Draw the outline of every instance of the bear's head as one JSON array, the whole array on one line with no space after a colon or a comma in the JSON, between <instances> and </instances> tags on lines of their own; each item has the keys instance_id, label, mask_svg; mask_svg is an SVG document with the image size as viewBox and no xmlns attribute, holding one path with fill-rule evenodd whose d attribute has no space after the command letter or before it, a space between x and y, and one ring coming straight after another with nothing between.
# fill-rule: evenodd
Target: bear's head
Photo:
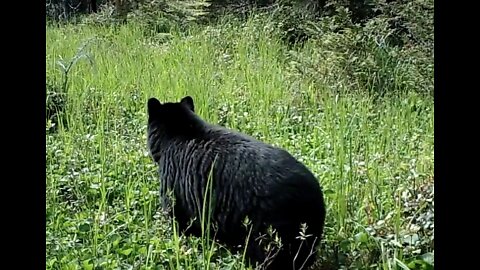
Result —
<instances>
[{"instance_id":1,"label":"bear's head","mask_svg":"<svg viewBox=\"0 0 480 270\"><path fill-rule=\"evenodd\" d=\"M147 105L148 109L148 129L149 141L153 139L182 137L183 138L195 136L198 132L202 122L196 115L194 112L194 103L192 97L186 96L179 101L181 102L167 102L162 104L157 98L150 98Z\"/></svg>"}]
</instances>

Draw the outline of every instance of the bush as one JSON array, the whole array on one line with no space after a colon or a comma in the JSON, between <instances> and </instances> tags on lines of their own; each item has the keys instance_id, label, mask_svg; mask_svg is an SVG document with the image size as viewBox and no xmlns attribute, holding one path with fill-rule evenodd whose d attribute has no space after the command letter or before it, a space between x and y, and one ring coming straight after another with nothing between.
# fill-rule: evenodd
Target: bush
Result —
<instances>
[{"instance_id":1,"label":"bush","mask_svg":"<svg viewBox=\"0 0 480 270\"><path fill-rule=\"evenodd\" d=\"M292 45L301 45L308 40L305 49L294 48L286 53L286 60L290 68L290 74L300 80L307 80L322 88L330 88L337 92L352 91L362 91L381 96L387 93L396 93L410 91L433 94L433 13L423 12L427 15L420 20L421 15L413 13L413 9L417 11L424 1L418 0L407 4L399 3L388 8L385 3L377 5L382 14L367 20L363 23L356 23L351 11L346 7L338 6L335 11L321 17L309 12L301 12L297 9L290 7L280 7L280 16L273 17L282 35L283 40ZM417 29L419 25L431 31ZM395 18L393 10L398 10Z\"/></svg>"}]
</instances>

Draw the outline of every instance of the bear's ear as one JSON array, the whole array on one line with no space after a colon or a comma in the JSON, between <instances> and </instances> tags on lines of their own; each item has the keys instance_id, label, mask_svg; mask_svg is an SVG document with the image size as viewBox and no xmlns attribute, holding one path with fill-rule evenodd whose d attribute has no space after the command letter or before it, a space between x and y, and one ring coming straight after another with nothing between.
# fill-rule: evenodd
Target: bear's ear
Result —
<instances>
[{"instance_id":1,"label":"bear's ear","mask_svg":"<svg viewBox=\"0 0 480 270\"><path fill-rule=\"evenodd\" d=\"M189 109L194 112L194 103L192 97L188 96L187 96L183 98L182 98L180 102L181 104L185 106Z\"/></svg>"},{"instance_id":2,"label":"bear's ear","mask_svg":"<svg viewBox=\"0 0 480 270\"><path fill-rule=\"evenodd\" d=\"M162 106L159 100L155 98L150 98L148 101L147 108L148 106L148 114L151 115L157 112L160 108Z\"/></svg>"}]
</instances>

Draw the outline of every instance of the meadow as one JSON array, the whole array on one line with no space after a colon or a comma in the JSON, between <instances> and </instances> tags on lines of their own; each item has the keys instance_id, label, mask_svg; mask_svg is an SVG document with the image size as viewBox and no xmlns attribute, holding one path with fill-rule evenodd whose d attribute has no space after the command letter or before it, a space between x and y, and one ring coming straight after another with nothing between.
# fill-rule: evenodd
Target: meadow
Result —
<instances>
[{"instance_id":1,"label":"meadow","mask_svg":"<svg viewBox=\"0 0 480 270\"><path fill-rule=\"evenodd\" d=\"M374 42L356 40L354 33L326 33L319 39L307 40L303 46L289 47L282 40L269 19L261 17L243 22L225 19L216 25L192 28L187 31L173 31L167 35L145 35L144 27L135 23L107 26L87 24L46 25L47 108L46 141L46 257L48 269L244 269L241 254L232 254L215 244L206 244L206 239L182 236L159 211L158 189L159 183L155 165L148 155L146 143L146 100L154 96L163 101L176 101L186 95L194 97L197 113L207 121L225 126L286 149L310 168L320 181L325 193L327 208L325 235L319 251L320 260L315 269L433 269L434 95L416 90L433 88L433 71L419 71L415 54L402 49L384 47ZM353 53L341 45L351 42L363 45Z\"/></svg>"}]
</instances>

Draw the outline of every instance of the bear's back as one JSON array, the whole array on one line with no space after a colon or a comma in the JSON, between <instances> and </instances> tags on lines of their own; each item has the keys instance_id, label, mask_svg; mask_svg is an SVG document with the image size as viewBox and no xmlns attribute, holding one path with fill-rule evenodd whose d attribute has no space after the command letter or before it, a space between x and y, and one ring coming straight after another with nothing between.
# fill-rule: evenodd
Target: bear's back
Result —
<instances>
[{"instance_id":1,"label":"bear's back","mask_svg":"<svg viewBox=\"0 0 480 270\"><path fill-rule=\"evenodd\" d=\"M293 188L301 189L306 188L315 189L319 186L319 182L310 170L287 151L281 148L265 143L245 134L222 127L213 125L209 127L209 131L204 133L203 137L195 142L200 145L199 147L209 153L209 160L215 159L217 166L222 167L217 175L221 179L226 178L227 181L251 181L250 184L263 185L268 185L273 192L277 185L283 186L289 185ZM269 190L263 190L262 193L270 193Z\"/></svg>"}]
</instances>

